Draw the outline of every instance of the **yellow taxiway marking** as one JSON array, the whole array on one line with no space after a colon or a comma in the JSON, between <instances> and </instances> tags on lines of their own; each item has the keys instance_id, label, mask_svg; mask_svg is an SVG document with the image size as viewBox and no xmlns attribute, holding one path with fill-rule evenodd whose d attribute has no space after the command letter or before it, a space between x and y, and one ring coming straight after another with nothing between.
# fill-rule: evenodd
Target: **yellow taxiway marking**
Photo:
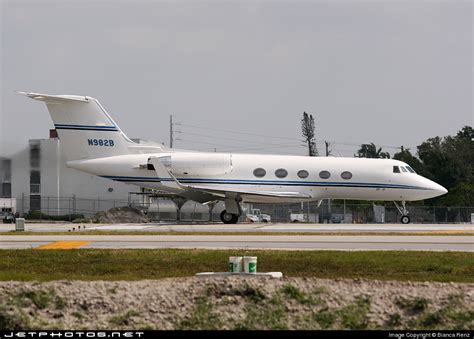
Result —
<instances>
[{"instance_id":1,"label":"yellow taxiway marking","mask_svg":"<svg viewBox=\"0 0 474 339\"><path fill-rule=\"evenodd\" d=\"M429 233L435 234L452 233L473 233L474 235L474 232L470 230L445 230L441 231L433 231Z\"/></svg>"},{"instance_id":2,"label":"yellow taxiway marking","mask_svg":"<svg viewBox=\"0 0 474 339\"><path fill-rule=\"evenodd\" d=\"M51 243L39 247L36 249L73 249L78 248L82 246L84 246L90 243L90 241L59 241Z\"/></svg>"}]
</instances>

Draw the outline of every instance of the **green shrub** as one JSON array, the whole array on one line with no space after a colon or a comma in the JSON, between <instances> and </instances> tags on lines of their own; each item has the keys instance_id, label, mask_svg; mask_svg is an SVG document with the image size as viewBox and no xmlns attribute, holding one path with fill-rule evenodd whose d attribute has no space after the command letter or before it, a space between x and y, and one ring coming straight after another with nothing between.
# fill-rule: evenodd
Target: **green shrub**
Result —
<instances>
[{"instance_id":1,"label":"green shrub","mask_svg":"<svg viewBox=\"0 0 474 339\"><path fill-rule=\"evenodd\" d=\"M75 214L55 215L51 215L45 214L40 211L30 211L23 217L28 220L46 220L67 221L71 221L77 219L84 219L84 215L80 214Z\"/></svg>"}]
</instances>

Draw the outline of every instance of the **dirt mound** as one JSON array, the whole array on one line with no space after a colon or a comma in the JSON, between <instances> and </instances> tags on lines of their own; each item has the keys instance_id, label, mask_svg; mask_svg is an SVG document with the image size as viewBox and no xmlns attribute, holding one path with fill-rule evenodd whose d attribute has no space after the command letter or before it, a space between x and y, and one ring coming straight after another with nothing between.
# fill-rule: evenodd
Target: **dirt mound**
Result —
<instances>
[{"instance_id":1,"label":"dirt mound","mask_svg":"<svg viewBox=\"0 0 474 339\"><path fill-rule=\"evenodd\" d=\"M159 280L131 281L59 281L43 283L31 282L0 282L0 329L139 329L474 329L474 284L421 282L380 281L356 279L340 279L290 278L278 279L249 277L203 278L171 278Z\"/></svg>"},{"instance_id":2,"label":"dirt mound","mask_svg":"<svg viewBox=\"0 0 474 339\"><path fill-rule=\"evenodd\" d=\"M97 213L92 217L90 221L96 223L146 223L151 221L148 216L138 209L130 207L119 207L117 208L113 208L106 211L101 211Z\"/></svg>"}]
</instances>

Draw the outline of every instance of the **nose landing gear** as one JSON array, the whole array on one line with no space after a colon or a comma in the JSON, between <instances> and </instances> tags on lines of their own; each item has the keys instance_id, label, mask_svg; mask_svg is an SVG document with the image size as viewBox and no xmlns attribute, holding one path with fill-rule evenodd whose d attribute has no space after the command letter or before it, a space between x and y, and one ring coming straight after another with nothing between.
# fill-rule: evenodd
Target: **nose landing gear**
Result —
<instances>
[{"instance_id":1,"label":"nose landing gear","mask_svg":"<svg viewBox=\"0 0 474 339\"><path fill-rule=\"evenodd\" d=\"M411 219L410 218L408 215L408 208L407 210L405 201L401 201L401 206L396 202L398 201L394 201L394 203L398 210L402 215L400 220L402 224L409 224Z\"/></svg>"}]
</instances>

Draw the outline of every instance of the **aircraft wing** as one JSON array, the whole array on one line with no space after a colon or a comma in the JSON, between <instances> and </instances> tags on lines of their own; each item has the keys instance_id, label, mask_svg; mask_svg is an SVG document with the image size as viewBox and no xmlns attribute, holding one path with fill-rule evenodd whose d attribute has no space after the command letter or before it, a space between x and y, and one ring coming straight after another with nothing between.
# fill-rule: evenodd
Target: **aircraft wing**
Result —
<instances>
[{"instance_id":1,"label":"aircraft wing","mask_svg":"<svg viewBox=\"0 0 474 339\"><path fill-rule=\"evenodd\" d=\"M311 196L297 192L281 192L267 191L245 190L247 189L221 188L210 187L199 185L191 185L185 184L186 188L194 190L212 194L224 197L226 193L234 193L242 195L263 196L270 197L293 198L305 198L303 199L311 198Z\"/></svg>"},{"instance_id":2,"label":"aircraft wing","mask_svg":"<svg viewBox=\"0 0 474 339\"><path fill-rule=\"evenodd\" d=\"M192 184L182 183L172 174L167 164L170 164L170 157L168 156L161 157L151 158L150 160L154 166L156 172L159 177L168 180L162 180L162 184L171 188L181 190L192 190L214 195L214 196L225 197L227 192L228 193L244 195L274 197L289 198L311 198L311 196L297 192L284 192L266 191L254 190L227 188L218 188L209 186Z\"/></svg>"}]
</instances>

